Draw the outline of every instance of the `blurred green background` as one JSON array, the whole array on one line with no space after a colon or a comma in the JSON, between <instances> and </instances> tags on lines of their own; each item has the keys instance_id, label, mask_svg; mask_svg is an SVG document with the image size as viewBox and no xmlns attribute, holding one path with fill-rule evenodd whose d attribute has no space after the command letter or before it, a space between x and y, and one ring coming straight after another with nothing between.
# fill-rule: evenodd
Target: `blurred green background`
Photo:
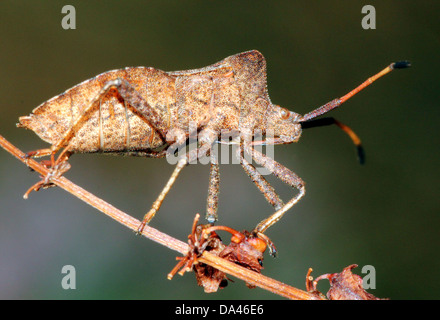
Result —
<instances>
[{"instance_id":1,"label":"blurred green background","mask_svg":"<svg viewBox=\"0 0 440 320\"><path fill-rule=\"evenodd\" d=\"M376 289L369 291L377 296L395 299L438 299L439 239L439 102L440 3L436 1L288 1L61 1L39 2L2 0L0 4L0 109L0 133L24 151L47 147L34 133L14 127L18 117L29 113L42 102L101 72L128 66L151 66L168 71L202 67L244 50L259 49L268 61L268 87L272 101L301 114L344 94L393 61L407 59L413 63L413 68L391 73L330 114L350 126L363 140L368 162L363 167L357 163L354 148L347 137L334 126L306 130L298 144L275 147L276 159L293 170L306 181L306 197L267 233L280 251L277 259L266 256L264 274L303 289L307 268L312 267L315 275L340 271L350 263L360 265L354 271L359 274L363 265L373 265L376 271ZM39 177L5 152L0 151L0 299L276 299L280 298L258 288L250 290L239 280L217 293L208 295L197 285L192 274L167 280L166 275L175 264L176 253L133 233L62 190L55 188L31 194L28 200L23 200L23 194ZM72 168L66 175L72 181L139 219L149 208L174 168L164 160L75 154L70 161ZM208 165L192 165L184 170L151 226L185 241L195 213L204 213L208 181ZM272 210L239 165L222 165L219 223L240 229L251 229ZM76 267L77 290L63 290L61 269L65 264ZM376 30L363 30L361 8L368 3L376 8ZM67 4L76 7L76 30L63 30L61 8ZM293 193L288 187L270 178L285 200Z\"/></svg>"}]
</instances>

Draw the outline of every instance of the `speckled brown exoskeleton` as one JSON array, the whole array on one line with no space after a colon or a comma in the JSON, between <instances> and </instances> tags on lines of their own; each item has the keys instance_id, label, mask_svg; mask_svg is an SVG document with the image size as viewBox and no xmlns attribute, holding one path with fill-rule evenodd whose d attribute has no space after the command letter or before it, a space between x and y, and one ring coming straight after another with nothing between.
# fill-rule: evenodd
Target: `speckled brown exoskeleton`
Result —
<instances>
[{"instance_id":1,"label":"speckled brown exoskeleton","mask_svg":"<svg viewBox=\"0 0 440 320\"><path fill-rule=\"evenodd\" d=\"M67 170L66 161L73 153L106 153L157 158L164 158L170 146L184 144L192 133L189 129L191 122L197 132L198 142L197 147L180 157L173 173L139 227L139 232L153 218L182 169L189 163L203 156L209 155L214 144L220 142L220 132L229 132L235 137L233 143L238 145L237 154L245 171L276 211L256 226L253 233L260 236L305 195L304 182L296 174L273 159L255 149L255 145L272 144L286 144L297 142L301 135L302 129L317 126L335 124L348 133L360 151L360 140L349 128L332 118L314 119L337 107L378 78L394 69L409 66L408 62L393 63L341 98L335 99L303 116L272 103L269 97L266 84L266 61L260 52L254 50L230 56L208 67L184 71L168 72L149 67L130 67L106 72L79 84L35 108L29 116L20 117L17 125L34 131L40 138L51 144L50 148L28 152L27 157L51 156L50 165L55 174L62 174ZM219 185L219 164L211 160L206 216L210 223L216 222ZM274 176L298 191L288 202L284 203L271 186L244 154L250 155L251 159L260 166L269 168ZM47 176L43 181L32 187L29 191L50 186L50 180ZM257 141L251 139L256 129L263 134L272 133ZM55 160L55 154L61 150L60 154Z\"/></svg>"}]
</instances>

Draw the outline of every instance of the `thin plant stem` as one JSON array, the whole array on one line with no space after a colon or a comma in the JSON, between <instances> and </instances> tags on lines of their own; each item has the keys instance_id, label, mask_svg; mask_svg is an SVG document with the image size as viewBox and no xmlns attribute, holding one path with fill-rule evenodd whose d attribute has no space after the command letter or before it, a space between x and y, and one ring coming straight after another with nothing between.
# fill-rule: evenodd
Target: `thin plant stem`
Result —
<instances>
[{"instance_id":1,"label":"thin plant stem","mask_svg":"<svg viewBox=\"0 0 440 320\"><path fill-rule=\"evenodd\" d=\"M317 295L295 288L238 265L227 260L205 251L197 260L232 276L240 279L248 283L289 299L300 300L321 299ZM50 182L70 193L133 231L137 231L141 222L135 218L120 210L75 184L63 176L54 176L50 177ZM145 237L182 254L186 255L190 249L188 244L177 239L156 229L146 225L141 234ZM51 171L43 165L33 159L26 158L24 153L0 135L0 146L19 160L46 178Z\"/></svg>"}]
</instances>

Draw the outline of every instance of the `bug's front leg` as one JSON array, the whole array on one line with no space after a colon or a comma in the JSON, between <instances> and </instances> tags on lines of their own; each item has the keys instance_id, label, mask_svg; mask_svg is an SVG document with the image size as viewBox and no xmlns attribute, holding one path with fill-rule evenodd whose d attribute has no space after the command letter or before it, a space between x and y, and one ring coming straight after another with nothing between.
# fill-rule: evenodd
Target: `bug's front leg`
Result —
<instances>
[{"instance_id":1,"label":"bug's front leg","mask_svg":"<svg viewBox=\"0 0 440 320\"><path fill-rule=\"evenodd\" d=\"M245 159L243 152L243 146L239 144L237 150L237 156L239 159L241 165L246 173L264 196L267 201L277 210L281 209L284 205L283 201L281 200L279 196L274 189L258 170L249 162Z\"/></svg>"},{"instance_id":2,"label":"bug's front leg","mask_svg":"<svg viewBox=\"0 0 440 320\"><path fill-rule=\"evenodd\" d=\"M271 171L276 177L288 185L298 190L298 193L273 214L259 223L254 230L255 233L260 234L264 233L271 226L281 219L283 215L303 197L305 193L305 184L301 178L289 169L277 162L273 159L255 150L250 143L244 145L245 150L252 158L255 162Z\"/></svg>"}]
</instances>

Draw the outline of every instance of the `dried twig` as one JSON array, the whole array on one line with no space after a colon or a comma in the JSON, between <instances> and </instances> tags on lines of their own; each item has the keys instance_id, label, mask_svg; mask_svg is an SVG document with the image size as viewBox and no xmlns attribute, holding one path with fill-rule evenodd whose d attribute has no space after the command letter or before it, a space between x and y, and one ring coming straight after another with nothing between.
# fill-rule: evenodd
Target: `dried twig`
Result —
<instances>
[{"instance_id":1,"label":"dried twig","mask_svg":"<svg viewBox=\"0 0 440 320\"><path fill-rule=\"evenodd\" d=\"M137 231L140 221L125 213L73 183L63 176L48 176L51 172L47 167L32 159L27 159L24 153L0 135L0 146L31 168L46 178L50 177L49 182L65 190L75 196L132 230ZM205 251L197 260L244 281L249 284L254 285L278 295L291 299L302 300L319 299L322 298L316 295L290 286L243 267ZM188 244L172 237L149 226L145 226L143 230L142 235L156 242L180 253L185 256L189 250Z\"/></svg>"}]
</instances>

